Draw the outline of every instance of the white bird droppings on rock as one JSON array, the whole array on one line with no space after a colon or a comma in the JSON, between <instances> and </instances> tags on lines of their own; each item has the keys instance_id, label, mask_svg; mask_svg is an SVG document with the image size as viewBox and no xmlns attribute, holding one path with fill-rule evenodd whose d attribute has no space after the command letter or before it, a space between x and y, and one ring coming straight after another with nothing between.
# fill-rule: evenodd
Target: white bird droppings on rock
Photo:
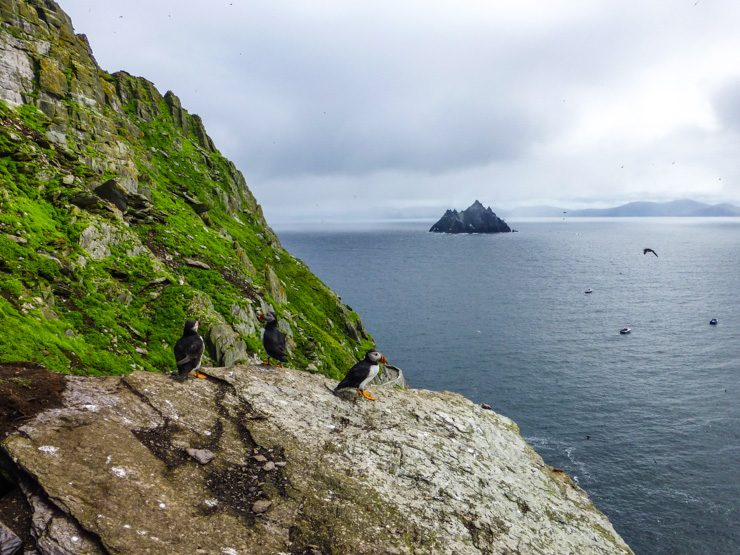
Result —
<instances>
[{"instance_id":1,"label":"white bird droppings on rock","mask_svg":"<svg viewBox=\"0 0 740 555\"><path fill-rule=\"evenodd\" d=\"M54 454L58 452L59 448L54 446L47 445L43 445L39 447L38 446L38 450L44 453L50 454Z\"/></svg>"},{"instance_id":2,"label":"white bird droppings on rock","mask_svg":"<svg viewBox=\"0 0 740 555\"><path fill-rule=\"evenodd\" d=\"M125 478L128 474L128 472L125 468L121 467L113 467L110 469L111 473L117 477L121 478Z\"/></svg>"}]
</instances>

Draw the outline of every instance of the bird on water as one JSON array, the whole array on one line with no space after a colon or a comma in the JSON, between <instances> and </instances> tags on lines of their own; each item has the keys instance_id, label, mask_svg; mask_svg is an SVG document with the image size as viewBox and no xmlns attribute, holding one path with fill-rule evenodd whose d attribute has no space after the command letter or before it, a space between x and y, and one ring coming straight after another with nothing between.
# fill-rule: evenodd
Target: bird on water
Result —
<instances>
[{"instance_id":1,"label":"bird on water","mask_svg":"<svg viewBox=\"0 0 740 555\"><path fill-rule=\"evenodd\" d=\"M272 311L265 314L261 314L257 317L260 321L265 322L265 326L262 332L262 342L267 354L267 365L270 365L270 358L274 359L281 363L286 361L287 357L286 340L285 336L277 327L278 321L276 316Z\"/></svg>"},{"instance_id":2,"label":"bird on water","mask_svg":"<svg viewBox=\"0 0 740 555\"><path fill-rule=\"evenodd\" d=\"M659 256L657 254L653 249L649 248L644 248L643 250L643 254L645 255L649 252L653 254L657 257Z\"/></svg>"},{"instance_id":3,"label":"bird on water","mask_svg":"<svg viewBox=\"0 0 740 555\"><path fill-rule=\"evenodd\" d=\"M373 379L378 375L379 369L379 364L387 364L387 360L384 355L376 350L372 349L367 352L364 358L355 364L348 372L342 381L334 388L334 394L343 389L348 389L352 388L356 389L358 394L369 400L377 400L365 389Z\"/></svg>"},{"instance_id":4,"label":"bird on water","mask_svg":"<svg viewBox=\"0 0 740 555\"><path fill-rule=\"evenodd\" d=\"M198 334L199 320L189 320L185 322L183 335L176 343L174 347L174 352L178 371L172 376L179 381L184 381L192 370L196 370L196 378L206 378L206 376L198 371L200 369L202 357L204 350L204 342L202 337Z\"/></svg>"}]
</instances>

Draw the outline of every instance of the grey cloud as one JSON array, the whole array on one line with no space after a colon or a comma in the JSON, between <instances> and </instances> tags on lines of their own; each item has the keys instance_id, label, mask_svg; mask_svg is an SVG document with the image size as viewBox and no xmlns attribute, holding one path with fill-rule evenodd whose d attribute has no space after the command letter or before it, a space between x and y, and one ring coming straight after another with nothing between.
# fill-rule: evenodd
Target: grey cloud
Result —
<instances>
[{"instance_id":1,"label":"grey cloud","mask_svg":"<svg viewBox=\"0 0 740 555\"><path fill-rule=\"evenodd\" d=\"M740 121L739 85L729 84L709 100L726 129L676 129L649 145L625 136L564 152L557 148L583 117L583 106L590 106L595 116L613 90L634 90L648 69L674 62L685 70L688 86L692 86L689 59L698 56L708 64L717 63L712 44L725 44L732 53L740 16L732 2L641 2L630 0L584 3L565 0L556 3L430 3L419 0L336 2L217 2L120 0L61 0L80 32L87 32L99 62L109 70L123 69L151 78L162 90L173 89L189 110L202 116L217 145L242 169L268 214L329 213L350 205L371 214L390 206L411 211L431 205L469 204L473 198L512 204L557 198L641 194L663 195L677 181L689 195L693 181L695 193L739 195L725 156ZM657 170L664 159L678 157L690 173L682 175ZM706 184L720 172L725 176L723 191ZM629 171L616 172L623 163Z\"/></svg>"},{"instance_id":2,"label":"grey cloud","mask_svg":"<svg viewBox=\"0 0 740 555\"><path fill-rule=\"evenodd\" d=\"M740 76L737 79L724 85L714 98L713 106L719 120L723 126L732 130L740 131Z\"/></svg>"}]
</instances>

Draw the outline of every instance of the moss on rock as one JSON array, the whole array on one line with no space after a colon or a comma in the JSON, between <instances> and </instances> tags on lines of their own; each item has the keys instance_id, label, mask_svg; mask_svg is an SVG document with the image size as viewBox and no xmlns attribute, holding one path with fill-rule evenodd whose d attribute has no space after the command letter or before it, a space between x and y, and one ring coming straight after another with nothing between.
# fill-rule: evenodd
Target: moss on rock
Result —
<instances>
[{"instance_id":1,"label":"moss on rock","mask_svg":"<svg viewBox=\"0 0 740 555\"><path fill-rule=\"evenodd\" d=\"M123 374L132 370L169 371L173 364L171 349L196 299L206 299L213 328L212 351L221 364L263 354L257 327L245 315L270 308L284 319L295 342L290 361L294 367L315 369L337 378L372 341L366 333L355 333L360 320L352 314L353 326L326 326L326 321L345 322L347 312L337 297L298 260L285 251L267 223L242 174L217 151L200 118L187 112L173 93L161 95L150 81L121 72L111 75L97 66L84 36L74 34L69 18L53 1L0 0L4 24L0 29L1 58L12 78L0 94L0 315L8 332L0 339L0 361L29 360L58 371L82 374ZM184 258L200 261L202 268L186 264Z\"/></svg>"}]
</instances>

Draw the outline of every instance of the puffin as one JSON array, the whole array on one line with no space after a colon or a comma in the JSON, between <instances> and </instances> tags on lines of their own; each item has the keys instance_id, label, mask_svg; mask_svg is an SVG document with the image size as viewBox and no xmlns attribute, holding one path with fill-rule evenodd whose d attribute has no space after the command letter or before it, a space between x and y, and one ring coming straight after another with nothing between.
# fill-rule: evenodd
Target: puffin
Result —
<instances>
[{"instance_id":1,"label":"puffin","mask_svg":"<svg viewBox=\"0 0 740 555\"><path fill-rule=\"evenodd\" d=\"M277 327L277 317L272 311L258 316L259 320L265 322L265 326L262 332L262 342L267 354L267 365L270 366L270 358L274 359L280 362L285 362L287 357L286 342L285 336Z\"/></svg>"},{"instance_id":2,"label":"puffin","mask_svg":"<svg viewBox=\"0 0 740 555\"><path fill-rule=\"evenodd\" d=\"M199 320L189 320L185 322L183 335L176 343L174 347L174 352L178 371L172 376L179 381L184 381L187 377L191 370L196 370L196 378L205 378L207 376L197 371L201 368L201 361L204 350L204 339L198 334Z\"/></svg>"},{"instance_id":3,"label":"puffin","mask_svg":"<svg viewBox=\"0 0 740 555\"><path fill-rule=\"evenodd\" d=\"M384 355L375 349L371 349L365 354L364 358L356 363L348 372L342 381L338 384L334 390L335 393L342 389L355 388L358 394L369 400L377 400L365 389L374 378L378 375L379 369L379 363L387 364L387 360Z\"/></svg>"},{"instance_id":4,"label":"puffin","mask_svg":"<svg viewBox=\"0 0 740 555\"><path fill-rule=\"evenodd\" d=\"M657 257L659 256L657 254L653 249L649 248L644 248L643 250L643 254L645 255L649 252L653 254Z\"/></svg>"}]
</instances>

